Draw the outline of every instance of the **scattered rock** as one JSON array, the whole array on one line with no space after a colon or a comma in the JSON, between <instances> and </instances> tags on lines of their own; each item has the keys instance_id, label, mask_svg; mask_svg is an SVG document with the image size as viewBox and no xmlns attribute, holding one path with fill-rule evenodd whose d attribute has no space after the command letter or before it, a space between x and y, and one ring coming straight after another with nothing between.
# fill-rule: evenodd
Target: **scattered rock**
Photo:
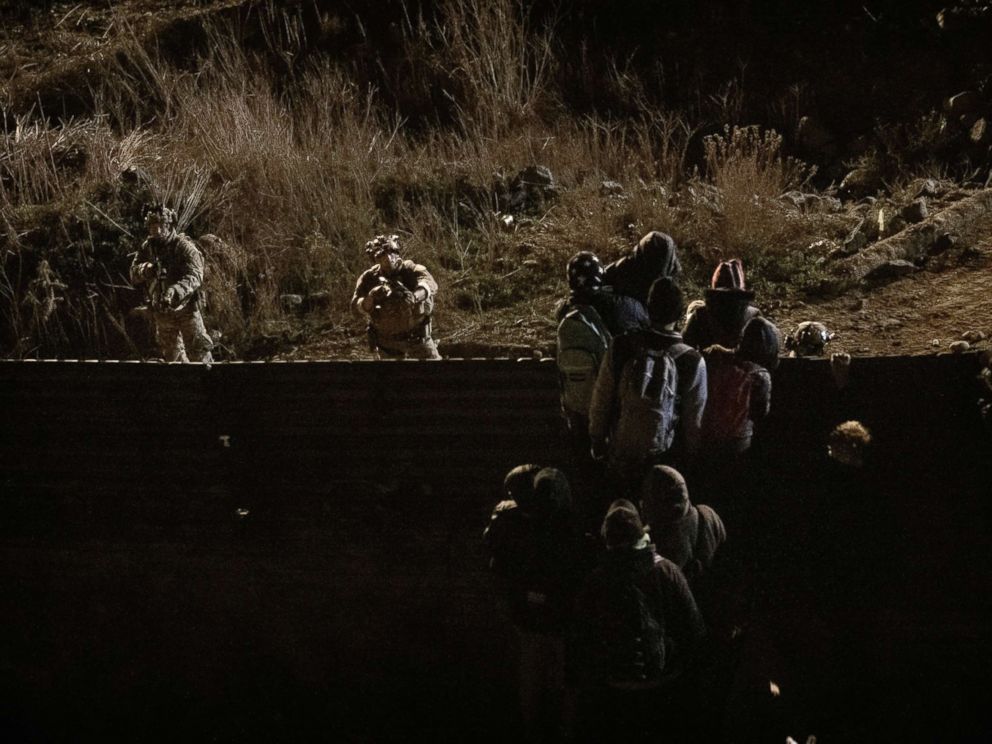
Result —
<instances>
[{"instance_id":1,"label":"scattered rock","mask_svg":"<svg viewBox=\"0 0 992 744\"><path fill-rule=\"evenodd\" d=\"M303 305L304 299L302 295L298 294L282 294L280 297L280 303L283 308L288 310L298 308Z\"/></svg>"},{"instance_id":2,"label":"scattered rock","mask_svg":"<svg viewBox=\"0 0 992 744\"><path fill-rule=\"evenodd\" d=\"M890 260L876 267L865 275L866 281L875 281L884 280L902 277L913 273L918 269L913 263L903 260Z\"/></svg>"},{"instance_id":3,"label":"scattered rock","mask_svg":"<svg viewBox=\"0 0 992 744\"><path fill-rule=\"evenodd\" d=\"M887 207L879 210L877 214L877 223L879 236L889 237L903 230L906 225L906 221L896 209L892 207Z\"/></svg>"},{"instance_id":4,"label":"scattered rock","mask_svg":"<svg viewBox=\"0 0 992 744\"><path fill-rule=\"evenodd\" d=\"M941 340L936 338L931 340L930 345L932 347L939 347L941 344Z\"/></svg>"},{"instance_id":5,"label":"scattered rock","mask_svg":"<svg viewBox=\"0 0 992 744\"><path fill-rule=\"evenodd\" d=\"M546 166L530 166L519 172L511 182L508 204L509 211L532 211L541 207L546 200L558 194L558 189L552 172Z\"/></svg>"},{"instance_id":6,"label":"scattered rock","mask_svg":"<svg viewBox=\"0 0 992 744\"><path fill-rule=\"evenodd\" d=\"M610 180L605 180L600 185L600 194L606 196L621 195L624 191L623 185L618 182Z\"/></svg>"},{"instance_id":7,"label":"scattered rock","mask_svg":"<svg viewBox=\"0 0 992 744\"><path fill-rule=\"evenodd\" d=\"M499 218L499 224L502 231L508 232L513 231L515 224L515 220L513 215L504 215Z\"/></svg>"},{"instance_id":8,"label":"scattered rock","mask_svg":"<svg viewBox=\"0 0 992 744\"><path fill-rule=\"evenodd\" d=\"M535 268L539 267L540 263L537 259L527 259L522 261L522 265L529 268Z\"/></svg>"},{"instance_id":9,"label":"scattered rock","mask_svg":"<svg viewBox=\"0 0 992 744\"><path fill-rule=\"evenodd\" d=\"M877 174L873 171L867 168L860 167L854 169L847 174L842 181L839 187L839 191L844 197L851 198L858 198L866 196L877 191L881 187L881 182Z\"/></svg>"},{"instance_id":10,"label":"scattered rock","mask_svg":"<svg viewBox=\"0 0 992 744\"><path fill-rule=\"evenodd\" d=\"M843 249L844 255L851 255L858 252L866 247L870 241L864 230L865 220L862 220L859 224L845 239L843 243Z\"/></svg>"},{"instance_id":11,"label":"scattered rock","mask_svg":"<svg viewBox=\"0 0 992 744\"><path fill-rule=\"evenodd\" d=\"M979 342L987 338L984 332L976 330L971 330L961 334L961 339L971 344Z\"/></svg>"},{"instance_id":12,"label":"scattered rock","mask_svg":"<svg viewBox=\"0 0 992 744\"><path fill-rule=\"evenodd\" d=\"M925 198L918 198L901 210L900 215L905 221L911 224L919 223L928 218L929 212Z\"/></svg>"},{"instance_id":13,"label":"scattered rock","mask_svg":"<svg viewBox=\"0 0 992 744\"><path fill-rule=\"evenodd\" d=\"M897 329L903 326L903 322L895 318L888 318L881 323L881 329L884 331L889 331Z\"/></svg>"},{"instance_id":14,"label":"scattered rock","mask_svg":"<svg viewBox=\"0 0 992 744\"><path fill-rule=\"evenodd\" d=\"M893 339L891 342L891 346L896 347L898 347L902 345L902 341L898 339Z\"/></svg>"},{"instance_id":15,"label":"scattered rock","mask_svg":"<svg viewBox=\"0 0 992 744\"><path fill-rule=\"evenodd\" d=\"M953 353L958 354L966 352L970 349L970 344L966 341L956 341L950 344L948 348Z\"/></svg>"},{"instance_id":16,"label":"scattered rock","mask_svg":"<svg viewBox=\"0 0 992 744\"><path fill-rule=\"evenodd\" d=\"M990 139L990 133L988 124L986 118L978 118L971 127L969 134L969 138L974 145L980 146L988 143Z\"/></svg>"},{"instance_id":17,"label":"scattered rock","mask_svg":"<svg viewBox=\"0 0 992 744\"><path fill-rule=\"evenodd\" d=\"M916 192L916 198L926 197L927 198L933 198L939 196L939 184L935 179L929 178L923 180Z\"/></svg>"},{"instance_id":18,"label":"scattered rock","mask_svg":"<svg viewBox=\"0 0 992 744\"><path fill-rule=\"evenodd\" d=\"M941 233L934 242L931 247L929 253L933 254L937 254L945 252L957 245L959 239L955 235L947 233Z\"/></svg>"},{"instance_id":19,"label":"scattered rock","mask_svg":"<svg viewBox=\"0 0 992 744\"><path fill-rule=\"evenodd\" d=\"M982 97L975 91L965 91L952 96L944 101L944 107L945 112L949 118L956 119L964 115L973 114L979 111L983 104Z\"/></svg>"},{"instance_id":20,"label":"scattered rock","mask_svg":"<svg viewBox=\"0 0 992 744\"><path fill-rule=\"evenodd\" d=\"M857 298L851 303L850 309L854 311L860 311L865 309L866 303L865 298Z\"/></svg>"},{"instance_id":21,"label":"scattered rock","mask_svg":"<svg viewBox=\"0 0 992 744\"><path fill-rule=\"evenodd\" d=\"M808 153L824 157L834 157L837 152L837 145L835 137L821 122L811 116L803 116L798 123L797 132L797 140L800 147Z\"/></svg>"}]
</instances>

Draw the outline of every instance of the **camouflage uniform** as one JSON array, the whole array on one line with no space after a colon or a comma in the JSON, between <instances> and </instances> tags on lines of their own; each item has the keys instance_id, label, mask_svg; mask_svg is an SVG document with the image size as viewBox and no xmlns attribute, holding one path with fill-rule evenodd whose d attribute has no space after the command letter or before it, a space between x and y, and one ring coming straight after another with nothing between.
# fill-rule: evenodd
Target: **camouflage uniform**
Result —
<instances>
[{"instance_id":1,"label":"camouflage uniform","mask_svg":"<svg viewBox=\"0 0 992 744\"><path fill-rule=\"evenodd\" d=\"M409 260L402 260L393 271L386 273L379 264L365 271L358 279L351 303L353 310L368 315L368 331L370 348L379 355L391 358L440 359L436 344L431 335L431 317L438 285L426 268ZM381 236L370 242L366 250L371 257L383 252L381 244L389 240L389 251L398 254L398 246L393 235L388 239ZM419 290L423 292L425 298L417 301L415 293ZM372 307L367 307L366 300L373 294Z\"/></svg>"},{"instance_id":2,"label":"camouflage uniform","mask_svg":"<svg viewBox=\"0 0 992 744\"><path fill-rule=\"evenodd\" d=\"M203 256L190 238L184 234L173 231L170 238L148 238L141 244L130 269L130 278L134 285L144 284L148 301L147 309L155 325L157 343L165 361L194 362L211 363L213 343L205 328L200 309L204 266ZM171 295L171 301L165 302L166 295Z\"/></svg>"}]
</instances>

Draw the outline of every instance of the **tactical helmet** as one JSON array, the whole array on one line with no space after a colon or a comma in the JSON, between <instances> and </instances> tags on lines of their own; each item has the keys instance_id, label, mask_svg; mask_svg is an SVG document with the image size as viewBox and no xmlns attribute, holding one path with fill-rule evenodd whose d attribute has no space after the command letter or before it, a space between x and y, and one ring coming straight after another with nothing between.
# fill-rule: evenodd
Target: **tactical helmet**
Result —
<instances>
[{"instance_id":1,"label":"tactical helmet","mask_svg":"<svg viewBox=\"0 0 992 744\"><path fill-rule=\"evenodd\" d=\"M175 226L177 220L177 216L175 211L163 204L155 204L148 208L145 213L144 220L146 225L152 222L158 222L170 226Z\"/></svg>"},{"instance_id":2,"label":"tactical helmet","mask_svg":"<svg viewBox=\"0 0 992 744\"><path fill-rule=\"evenodd\" d=\"M399 236L394 234L390 235L378 235L365 244L365 253L374 260L384 253L392 252L400 255L400 248L398 240Z\"/></svg>"},{"instance_id":3,"label":"tactical helmet","mask_svg":"<svg viewBox=\"0 0 992 744\"><path fill-rule=\"evenodd\" d=\"M572 291L591 290L597 289L603 285L605 270L599 258L591 252L583 251L574 255L569 261L567 267L567 275L569 286Z\"/></svg>"},{"instance_id":4,"label":"tactical helmet","mask_svg":"<svg viewBox=\"0 0 992 744\"><path fill-rule=\"evenodd\" d=\"M787 349L795 351L798 356L813 356L822 354L826 343L830 341L834 336L821 322L805 321L798 325L795 332L787 340Z\"/></svg>"}]
</instances>

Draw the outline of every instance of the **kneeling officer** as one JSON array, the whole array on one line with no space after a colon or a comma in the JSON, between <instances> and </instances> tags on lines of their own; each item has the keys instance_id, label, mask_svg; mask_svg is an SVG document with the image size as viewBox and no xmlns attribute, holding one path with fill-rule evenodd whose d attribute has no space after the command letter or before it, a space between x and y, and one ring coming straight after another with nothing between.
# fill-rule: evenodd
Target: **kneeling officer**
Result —
<instances>
[{"instance_id":1,"label":"kneeling officer","mask_svg":"<svg viewBox=\"0 0 992 744\"><path fill-rule=\"evenodd\" d=\"M365 253L377 263L362 274L358 280L351 304L353 310L368 316L368 330L370 347L378 356L391 358L440 359L436 344L431 335L431 319L438 285L424 266L402 259L397 235L380 235L366 243Z\"/></svg>"}]
</instances>

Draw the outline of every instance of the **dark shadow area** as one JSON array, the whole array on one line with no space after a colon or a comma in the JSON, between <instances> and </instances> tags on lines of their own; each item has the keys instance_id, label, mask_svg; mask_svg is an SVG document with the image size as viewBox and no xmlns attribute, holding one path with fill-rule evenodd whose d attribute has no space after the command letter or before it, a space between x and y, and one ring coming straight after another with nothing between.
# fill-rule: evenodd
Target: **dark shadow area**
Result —
<instances>
[{"instance_id":1,"label":"dark shadow area","mask_svg":"<svg viewBox=\"0 0 992 744\"><path fill-rule=\"evenodd\" d=\"M131 363L0 363L0 729L8 741L167 740L503 741L517 739L510 632L495 603L480 537L506 469L525 461L562 464L554 365L535 362L223 364L211 368ZM992 657L988 592L990 445L974 406L977 359L958 357L855 359L848 388L836 390L826 361L784 360L775 378L773 412L726 516L733 552L749 577L740 634L717 656L706 723L729 741L778 740L815 734L822 740L979 741L992 726L989 686L983 680ZM838 421L856 417L871 427L878 443L869 477L837 474L823 453L826 434ZM717 501L696 489L697 502Z\"/></svg>"}]
</instances>

